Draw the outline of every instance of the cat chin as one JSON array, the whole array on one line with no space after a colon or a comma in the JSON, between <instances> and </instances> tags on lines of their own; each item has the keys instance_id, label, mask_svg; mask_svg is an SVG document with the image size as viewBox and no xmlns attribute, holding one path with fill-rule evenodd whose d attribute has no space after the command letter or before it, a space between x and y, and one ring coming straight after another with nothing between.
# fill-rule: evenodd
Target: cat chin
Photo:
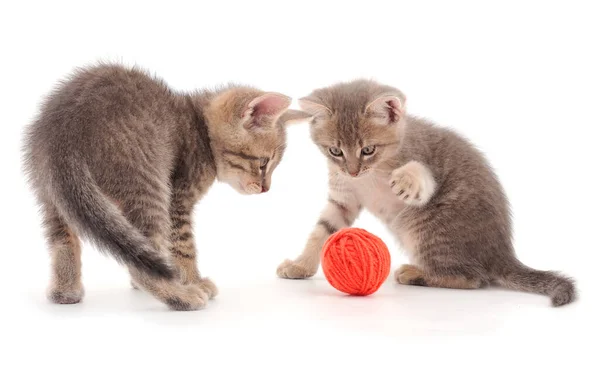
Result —
<instances>
[{"instance_id":1,"label":"cat chin","mask_svg":"<svg viewBox=\"0 0 600 378\"><path fill-rule=\"evenodd\" d=\"M227 182L228 185L232 187L235 191L243 195L246 195L261 194L262 190L262 188L258 185L254 183L253 184L245 185L238 181L239 182Z\"/></svg>"}]
</instances>

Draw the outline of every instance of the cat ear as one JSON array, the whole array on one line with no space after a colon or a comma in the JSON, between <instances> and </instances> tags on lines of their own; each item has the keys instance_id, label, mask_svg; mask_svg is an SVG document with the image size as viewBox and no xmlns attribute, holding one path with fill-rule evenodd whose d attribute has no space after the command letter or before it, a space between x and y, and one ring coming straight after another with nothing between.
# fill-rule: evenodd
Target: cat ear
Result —
<instances>
[{"instance_id":1,"label":"cat ear","mask_svg":"<svg viewBox=\"0 0 600 378\"><path fill-rule=\"evenodd\" d=\"M388 125L397 123L405 113L405 97L401 94L397 95L384 95L379 97L367 105L364 112L369 113L373 118L377 119L383 124Z\"/></svg>"},{"instance_id":2,"label":"cat ear","mask_svg":"<svg viewBox=\"0 0 600 378\"><path fill-rule=\"evenodd\" d=\"M242 116L245 129L251 129L257 127L268 127L272 125L274 120L278 118L291 104L291 98L282 94L270 92L257 97L249 102Z\"/></svg>"},{"instance_id":3,"label":"cat ear","mask_svg":"<svg viewBox=\"0 0 600 378\"><path fill-rule=\"evenodd\" d=\"M308 119L312 118L312 115L306 112L299 110L288 109L279 117L278 121L278 125L285 126L295 123L299 123Z\"/></svg>"},{"instance_id":4,"label":"cat ear","mask_svg":"<svg viewBox=\"0 0 600 378\"><path fill-rule=\"evenodd\" d=\"M307 113L314 117L320 118L323 117L328 117L333 113L330 109L323 105L314 101L314 100L308 97L305 97L298 100L299 105L302 110Z\"/></svg>"}]
</instances>

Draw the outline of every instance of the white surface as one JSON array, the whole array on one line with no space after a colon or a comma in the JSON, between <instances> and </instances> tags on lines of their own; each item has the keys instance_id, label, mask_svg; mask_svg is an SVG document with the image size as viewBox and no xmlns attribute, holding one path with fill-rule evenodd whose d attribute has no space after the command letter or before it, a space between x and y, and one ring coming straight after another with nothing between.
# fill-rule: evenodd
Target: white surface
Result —
<instances>
[{"instance_id":1,"label":"white surface","mask_svg":"<svg viewBox=\"0 0 600 378\"><path fill-rule=\"evenodd\" d=\"M1 268L0 376L119 377L190 374L208 376L431 376L599 376L594 360L598 335L598 220L599 106L598 10L590 3L567 2L561 7L547 2L489 5L482 2L408 5L370 1L355 5L302 1L292 5L286 2L229 4L222 2L155 5L105 1L69 4L54 2L5 2L0 6L1 74L0 146L3 256ZM100 58L140 64L163 77L175 88L185 90L231 81L248 83L299 98L316 87L361 76L372 77L405 91L409 111L455 128L476 143L489 157L507 190L514 212L516 250L522 261L535 268L560 270L576 277L581 296L578 302L560 309L551 308L547 297L495 289L460 291L398 286L389 278L380 291L368 298L350 298L338 294L321 275L305 282L277 280L274 270L282 260L299 254L326 198L326 163L309 140L306 124L290 128L288 151L274 177L270 194L243 198L224 185L216 185L197 208L196 224L201 272L213 278L222 292L203 312L173 313L145 294L131 290L124 270L86 245L83 258L86 295L83 304L68 306L50 305L44 297L48 274L48 260L36 209L20 172L19 151L22 127L31 120L43 95L74 67ZM393 252L393 268L406 261L390 234L370 215L363 214L356 225L381 236Z\"/></svg>"}]
</instances>

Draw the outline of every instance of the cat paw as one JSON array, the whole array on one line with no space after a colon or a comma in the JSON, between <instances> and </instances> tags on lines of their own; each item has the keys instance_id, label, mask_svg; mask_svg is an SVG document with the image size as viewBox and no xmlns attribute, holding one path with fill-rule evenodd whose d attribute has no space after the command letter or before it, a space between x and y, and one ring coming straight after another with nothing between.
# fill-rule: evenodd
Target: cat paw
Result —
<instances>
[{"instance_id":1,"label":"cat paw","mask_svg":"<svg viewBox=\"0 0 600 378\"><path fill-rule=\"evenodd\" d=\"M206 306L209 299L208 294L197 285L182 285L177 287L165 301L170 309L178 311L191 311L198 310Z\"/></svg>"},{"instance_id":2,"label":"cat paw","mask_svg":"<svg viewBox=\"0 0 600 378\"><path fill-rule=\"evenodd\" d=\"M84 291L83 287L72 288L68 289L62 289L50 287L47 293L47 296L50 301L57 304L74 304L79 303L82 299L84 295Z\"/></svg>"},{"instance_id":3,"label":"cat paw","mask_svg":"<svg viewBox=\"0 0 600 378\"><path fill-rule=\"evenodd\" d=\"M291 279L302 279L312 277L316 272L316 270L309 269L303 265L297 263L288 259L281 263L277 269L277 275L282 278Z\"/></svg>"},{"instance_id":4,"label":"cat paw","mask_svg":"<svg viewBox=\"0 0 600 378\"><path fill-rule=\"evenodd\" d=\"M396 281L401 284L408 285L423 286L427 286L423 273L417 266L405 264L396 270L394 274Z\"/></svg>"},{"instance_id":5,"label":"cat paw","mask_svg":"<svg viewBox=\"0 0 600 378\"><path fill-rule=\"evenodd\" d=\"M432 196L435 190L435 181L429 169L420 163L412 161L393 171L389 183L392 190L405 204L418 206L426 204Z\"/></svg>"},{"instance_id":6,"label":"cat paw","mask_svg":"<svg viewBox=\"0 0 600 378\"><path fill-rule=\"evenodd\" d=\"M214 297L218 295L218 290L215 284L208 278L201 278L195 285L199 287L201 289L208 295L209 299L213 299Z\"/></svg>"}]
</instances>

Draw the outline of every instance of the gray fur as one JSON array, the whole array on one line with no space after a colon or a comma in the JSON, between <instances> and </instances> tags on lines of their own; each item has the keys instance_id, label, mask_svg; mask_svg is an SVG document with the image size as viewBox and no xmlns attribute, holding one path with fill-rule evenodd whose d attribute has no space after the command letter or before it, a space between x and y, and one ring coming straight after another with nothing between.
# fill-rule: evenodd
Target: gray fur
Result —
<instances>
[{"instance_id":1,"label":"gray fur","mask_svg":"<svg viewBox=\"0 0 600 378\"><path fill-rule=\"evenodd\" d=\"M136 286L141 286L175 309L195 309L201 307L205 299L217 294L214 285L201 277L197 271L191 225L192 208L217 178L231 184L242 193L258 193L269 189L271 175L281 157L285 144L285 128L277 120L289 105L289 98L279 94L263 92L251 87L231 86L212 91L201 91L189 94L173 92L163 81L140 70L104 64L78 70L47 97L39 115L27 130L24 152L25 165L29 180L42 208L47 229L62 229L63 237L48 237L52 252L66 262L78 253L78 236L86 236L129 268ZM226 150L271 159L272 163L265 169L234 169L242 164L236 161L229 168L221 153ZM79 264L58 263L69 268L70 276L79 281L63 289L60 282L53 283L51 298L61 298L60 290L72 292L80 287Z\"/></svg>"},{"instance_id":2,"label":"gray fur","mask_svg":"<svg viewBox=\"0 0 600 378\"><path fill-rule=\"evenodd\" d=\"M489 284L497 284L513 289L549 295L554 306L565 305L575 299L575 288L573 280L558 273L534 270L518 262L512 243L511 214L506 196L496 176L483 156L471 143L451 130L439 127L425 120L406 115L403 107L404 95L397 89L364 79L319 89L300 101L302 109L312 114L311 137L329 159L331 183L330 192L337 200L330 202L319 223L327 222L338 227L351 226L344 209L365 207L381 218L395 235L404 243L413 265L403 267L395 274L399 282L408 284L460 288L474 288ZM323 233L315 229L302 255L294 261L285 261L278 270L280 276L288 278L302 278L314 273L319 260L313 257L324 241ZM422 192L411 193L412 186L397 187L400 172L411 164L421 166L433 179L436 189L426 198L421 198ZM355 156L355 152L369 145L377 145L376 153L372 157ZM332 156L327 150L331 145L346 151L342 158ZM387 196L386 191L395 188L397 197ZM390 181L391 189L378 183ZM357 179L349 176L358 172Z\"/></svg>"}]
</instances>

